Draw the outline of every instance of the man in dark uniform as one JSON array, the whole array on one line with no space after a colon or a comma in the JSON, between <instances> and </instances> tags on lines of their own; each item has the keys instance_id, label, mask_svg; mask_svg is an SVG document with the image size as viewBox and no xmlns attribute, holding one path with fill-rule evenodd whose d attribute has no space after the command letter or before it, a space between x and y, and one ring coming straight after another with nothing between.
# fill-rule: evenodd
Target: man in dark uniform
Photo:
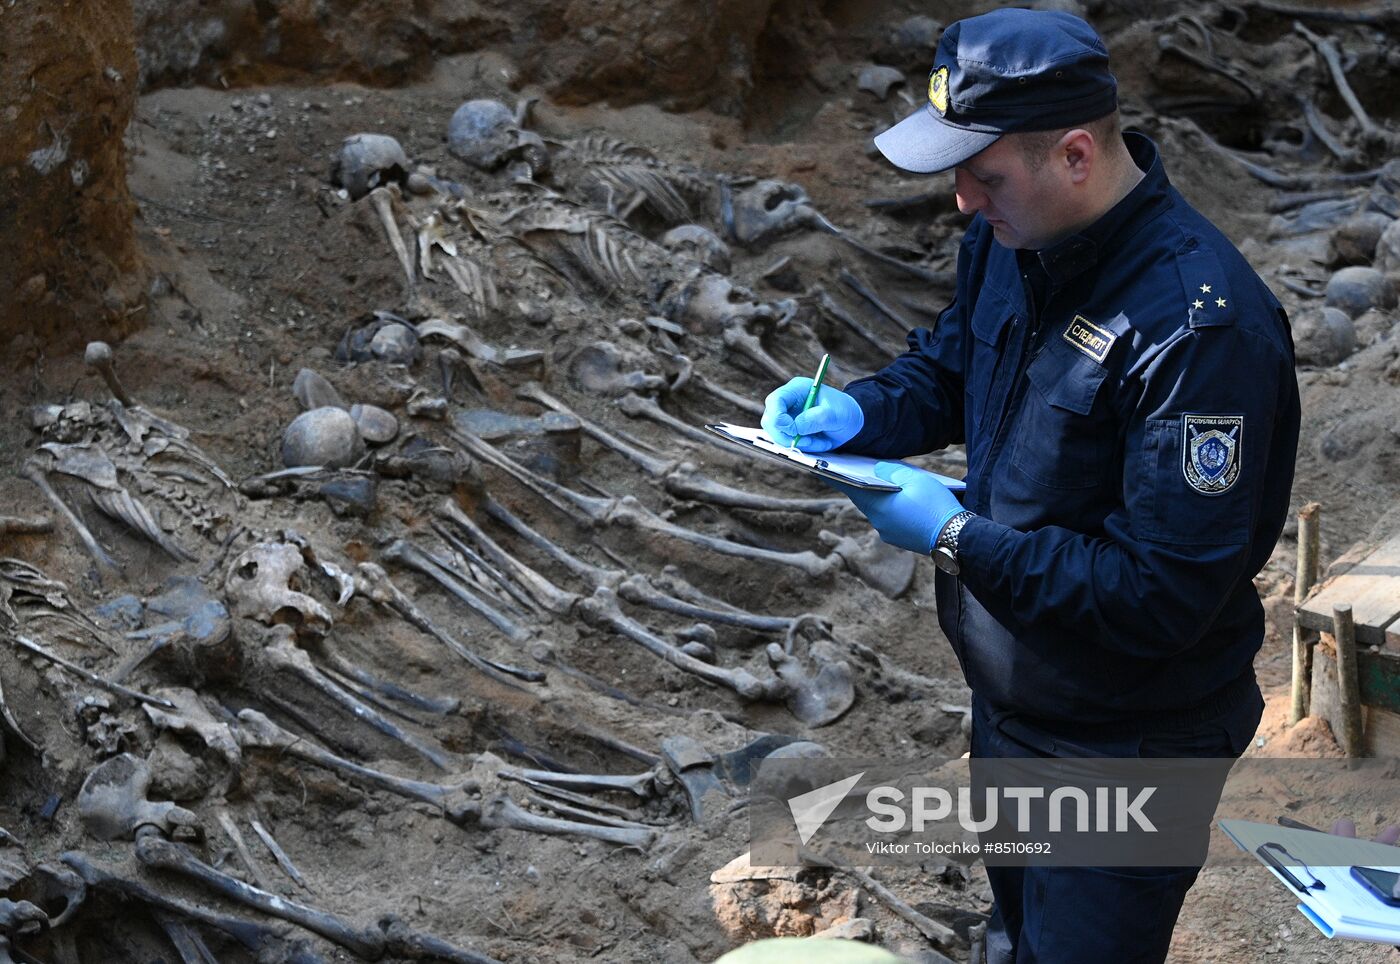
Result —
<instances>
[{"instance_id":1,"label":"man in dark uniform","mask_svg":"<svg viewBox=\"0 0 1400 964\"><path fill-rule=\"evenodd\" d=\"M1264 637L1264 612L1251 580L1269 559L1286 515L1296 453L1299 407L1290 330L1281 306L1229 241L1171 187L1152 141L1118 129L1116 85L1102 41L1085 22L1065 13L1004 9L949 25L939 44L925 107L875 139L895 165L918 173L954 169L958 208L973 217L959 252L956 296L932 328L910 332L909 350L871 377L821 393L818 405L801 413L810 379L796 379L769 395L762 425L780 443L800 434L800 447L898 458L966 442L969 475L963 504L930 474L891 463L877 471L903 488L897 493L847 492L887 542L935 557L938 617L973 692L972 757L1237 757L1253 737L1263 706L1251 665ZM1161 961L1195 868L988 867L997 908L988 935L989 961Z\"/></svg>"}]
</instances>

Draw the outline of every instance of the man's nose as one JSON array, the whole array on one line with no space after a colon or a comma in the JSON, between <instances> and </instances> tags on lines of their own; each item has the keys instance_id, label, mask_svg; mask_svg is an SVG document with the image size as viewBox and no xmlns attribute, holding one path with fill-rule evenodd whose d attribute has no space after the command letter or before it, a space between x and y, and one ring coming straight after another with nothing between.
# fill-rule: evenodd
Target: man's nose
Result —
<instances>
[{"instance_id":1,"label":"man's nose","mask_svg":"<svg viewBox=\"0 0 1400 964\"><path fill-rule=\"evenodd\" d=\"M955 171L955 197L957 206L960 212L965 215L973 215L985 205L985 194L977 189L974 180L969 173L958 167Z\"/></svg>"}]
</instances>

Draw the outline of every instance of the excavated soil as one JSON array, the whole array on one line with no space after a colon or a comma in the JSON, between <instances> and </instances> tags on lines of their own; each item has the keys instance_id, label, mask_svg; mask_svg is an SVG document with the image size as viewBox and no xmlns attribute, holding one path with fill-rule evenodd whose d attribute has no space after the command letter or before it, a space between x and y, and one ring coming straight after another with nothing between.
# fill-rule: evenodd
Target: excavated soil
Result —
<instances>
[{"instance_id":1,"label":"excavated soil","mask_svg":"<svg viewBox=\"0 0 1400 964\"><path fill-rule=\"evenodd\" d=\"M905 177L868 154L869 135L909 109L856 88L859 67L890 47L889 28L920 8L894 3L765 4L758 25L736 22L724 66L743 82L711 82L705 100L682 97L670 46L625 45L611 74L599 47L565 41L578 19L625 38L647 34L642 16L619 4L609 20L577 3L551 27L497 11L478 52L435 39L443 26L403 34L415 66L371 70L353 24L336 23L338 67L295 49L294 17L271 46L265 5L247 5L240 30L205 45L138 5L138 16L194 46L142 52L148 79L208 82L146 92L125 136L138 242L149 273L146 326L116 346L117 372L136 401L175 422L236 481L281 468L280 433L300 410L290 387L300 368L317 369L350 401L389 409L409 433L452 447L448 421L408 415L417 390L440 395L439 340L412 366L337 361L336 344L379 312L465 321L490 346L540 353L518 367L475 360L458 369L450 412L480 407L533 418L543 410L514 392L536 380L583 417L732 486L797 498L827 494L805 478L736 461L619 409L607 390L579 386L579 361L608 341L631 369L674 381L681 351L704 378L756 401L775 379L703 329L669 334L644 320L676 266L645 260L645 284L600 289L575 276L548 280L503 269L499 307L479 314L443 273L409 287L370 201L344 198L327 174L344 137L363 131L387 134L497 219L541 194L467 167L446 150L447 119L465 98L539 96L529 124L554 150L548 184L577 201L580 169L563 146L592 135L634 145L675 168L797 183L826 218L887 256L947 270L961 230L948 179ZM307 879L302 890L256 850L271 889L368 925L385 915L505 961L710 961L745 937L806 932L855 913L872 921L879 942L916 960L923 942L913 928L840 878L712 894L709 875L748 848L743 808L696 826L675 788L636 809L664 832L650 849L447 822L434 807L357 785L281 754L247 751L239 775L196 742L160 733L139 709L114 697L101 715L83 702L101 691L6 645L0 652L5 697L44 752L42 762L8 734L0 767L0 821L36 864L77 848L114 874L141 875L127 842L95 843L78 820L76 792L97 760L123 750L159 763L152 800L174 799L200 815L210 861L251 880L216 817L264 823ZM433 514L446 495L481 521L485 493L594 564L655 574L672 565L700 591L757 613L822 615L856 676L856 703L834 725L808 730L779 705L749 704L665 665L633 643L567 616L532 622L561 658L629 698L609 697L557 672L533 694L486 680L429 637L360 598L335 611L334 648L380 677L462 705L446 717L417 711L406 727L447 749L457 770L486 750L511 763L610 773L642 772L663 738L684 733L718 755L770 733L817 741L836 757L956 757L968 748L958 711L968 695L933 613L932 565L919 561L910 588L893 600L846 571L815 580L785 566L742 561L632 529L583 527L496 468L479 462L455 488L385 477L368 518L340 517L316 497L231 502L206 539L160 513L201 562L178 563L79 501L79 511L125 572L100 584L77 536L59 520L53 534L1 536L0 549L67 583L72 602L88 612L126 592L145 599L212 559L206 584L217 593L230 560L257 538L294 528L339 565L379 559L395 537L437 546ZM1259 104L1241 110L1239 83L1162 54L1158 37L1195 29L1184 15L1103 5L1093 11L1119 66L1128 121L1159 139L1172 181L1238 243L1296 317L1315 303L1277 279L1325 279L1328 229L1289 237L1269 207L1277 193L1204 145L1201 129L1232 148L1255 150L1276 132L1309 49L1284 18L1255 7L1247 25L1202 4L1198 15L1220 54L1265 91ZM1371 531L1400 497L1394 454L1400 411L1393 310L1372 321L1372 342L1340 365L1299 370L1305 417L1292 508L1322 502L1322 560L1331 561ZM912 321L928 324L948 292L867 258L831 235L805 229L733 254L730 276L764 303L796 297L794 322L764 332L764 345L785 371L808 372L824 347L852 374L877 368L883 355L817 306L822 289L893 347L896 331L838 279L844 268L867 280ZM729 511L667 496L657 481L586 434L569 431L499 443L516 457L579 492L632 497L678 524L768 549L826 554L819 531L864 536L859 515ZM1389 949L1324 941L1260 867L1208 865L1187 901L1169 959L1184 962L1392 960ZM274 673L201 681L201 691L231 712L251 707L370 766L428 781L448 775ZM42 441L30 427L33 406L107 400L107 389L76 352L47 358L0 384L1 515L53 513L18 469ZM1258 584L1269 611L1269 633L1256 664L1268 707L1250 756L1335 756L1337 744L1319 720L1288 727L1289 644L1297 526L1291 522ZM94 894L71 925L20 945L43 961L175 960L153 914L105 894ZM981 867L932 864L876 873L901 898L948 923L991 906ZM495 659L532 666L528 653L416 573L387 564L391 577L423 611ZM1376 118L1388 121L1376 29L1317 25L1359 52L1351 77ZM662 407L686 424L754 419L692 383L664 393ZM765 672L764 635L717 626L718 662ZM27 635L99 672L111 671L117 656L29 621ZM141 690L200 682L180 659L156 657L128 680ZM573 592L583 587L499 525L483 521L494 537ZM1347 801L1307 803L1294 815L1315 824L1348 814ZM717 194L692 199L695 221L721 231ZM694 622L624 607L665 636ZM654 240L666 229L654 211L639 210L628 226ZM432 210L425 198L404 196L397 217L412 247L408 218ZM219 961L254 960L205 928ZM210 900L187 882L146 872L175 895ZM1354 812L1363 834L1400 815ZM347 952L300 932L328 960L353 960ZM928 195L894 212L865 201ZM906 89L919 93L923 61L909 61ZM218 543L241 526L249 528L223 557ZM956 452L927 464L959 473ZM1344 103L1319 100L1340 127ZM475 241L457 224L464 255Z\"/></svg>"}]
</instances>

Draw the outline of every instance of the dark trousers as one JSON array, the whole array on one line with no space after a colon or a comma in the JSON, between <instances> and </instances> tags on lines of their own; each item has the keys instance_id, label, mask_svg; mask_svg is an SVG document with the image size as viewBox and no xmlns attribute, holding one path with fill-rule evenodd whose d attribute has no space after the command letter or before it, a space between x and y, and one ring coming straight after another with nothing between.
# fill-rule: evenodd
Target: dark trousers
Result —
<instances>
[{"instance_id":1,"label":"dark trousers","mask_svg":"<svg viewBox=\"0 0 1400 964\"><path fill-rule=\"evenodd\" d=\"M1199 873L1197 867L987 867L995 907L986 935L987 964L1162 964L1184 897ZM1052 731L973 699L972 757L977 758L1074 757L1238 758L1253 737L1264 705L1255 687L1246 699L1215 718L1172 726L1144 735L1098 735L1088 738L1059 727Z\"/></svg>"}]
</instances>

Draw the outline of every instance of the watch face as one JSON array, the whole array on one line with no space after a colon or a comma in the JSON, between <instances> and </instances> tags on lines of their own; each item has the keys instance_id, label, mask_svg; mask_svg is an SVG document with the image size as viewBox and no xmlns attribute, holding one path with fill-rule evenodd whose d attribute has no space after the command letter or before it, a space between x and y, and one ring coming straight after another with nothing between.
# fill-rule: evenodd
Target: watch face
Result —
<instances>
[{"instance_id":1,"label":"watch face","mask_svg":"<svg viewBox=\"0 0 1400 964\"><path fill-rule=\"evenodd\" d=\"M936 568L953 575L957 575L960 570L960 565L951 551L944 547L937 547L930 554Z\"/></svg>"}]
</instances>

